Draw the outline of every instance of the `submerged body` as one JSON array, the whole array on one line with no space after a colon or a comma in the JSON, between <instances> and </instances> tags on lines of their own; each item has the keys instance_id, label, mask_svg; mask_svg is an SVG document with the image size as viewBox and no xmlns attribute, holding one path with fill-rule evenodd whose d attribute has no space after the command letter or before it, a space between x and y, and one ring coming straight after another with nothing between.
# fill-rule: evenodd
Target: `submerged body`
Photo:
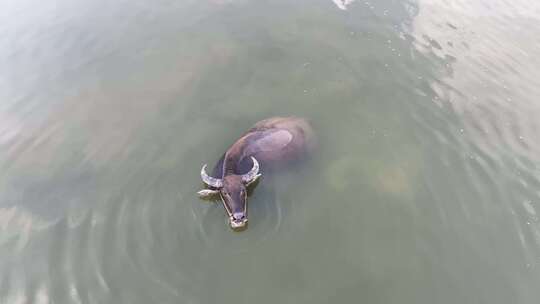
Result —
<instances>
[{"instance_id":1,"label":"submerged body","mask_svg":"<svg viewBox=\"0 0 540 304\"><path fill-rule=\"evenodd\" d=\"M223 177L223 173L232 174L243 174L249 171L252 167L251 157L255 157L260 165L263 173L269 170L278 169L298 160L307 154L314 146L313 132L311 127L305 119L294 117L272 117L258 122L232 145L223 155L214 168L212 175L216 177Z\"/></svg>"},{"instance_id":2,"label":"submerged body","mask_svg":"<svg viewBox=\"0 0 540 304\"><path fill-rule=\"evenodd\" d=\"M219 194L229 217L231 228L243 228L247 222L247 195L246 186L254 182L261 174L265 174L269 171L285 167L307 155L314 148L315 142L313 132L309 123L304 119L296 117L272 117L258 122L234 143L223 155L214 168L213 177L207 176L204 165L201 176L204 181L210 188L199 192L200 196L207 196Z\"/></svg>"}]
</instances>

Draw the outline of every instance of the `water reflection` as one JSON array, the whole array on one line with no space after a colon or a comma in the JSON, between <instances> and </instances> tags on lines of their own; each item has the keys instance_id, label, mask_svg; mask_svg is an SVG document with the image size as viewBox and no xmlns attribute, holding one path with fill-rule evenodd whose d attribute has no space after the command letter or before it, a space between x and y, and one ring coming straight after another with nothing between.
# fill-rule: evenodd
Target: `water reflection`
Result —
<instances>
[{"instance_id":1,"label":"water reflection","mask_svg":"<svg viewBox=\"0 0 540 304\"><path fill-rule=\"evenodd\" d=\"M353 2L355 1L353 0L333 0L337 7L343 10L346 10L349 5Z\"/></svg>"}]
</instances>

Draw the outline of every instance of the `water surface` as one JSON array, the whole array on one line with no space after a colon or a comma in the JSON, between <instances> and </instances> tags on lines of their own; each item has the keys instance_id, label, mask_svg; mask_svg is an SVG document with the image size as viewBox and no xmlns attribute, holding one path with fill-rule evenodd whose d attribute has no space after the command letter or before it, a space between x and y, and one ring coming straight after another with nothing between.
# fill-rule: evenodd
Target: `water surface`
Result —
<instances>
[{"instance_id":1,"label":"water surface","mask_svg":"<svg viewBox=\"0 0 540 304\"><path fill-rule=\"evenodd\" d=\"M515 303L538 303L540 296L540 101L540 4L533 0L379 1L258 1L236 0L174 1L68 1L4 0L0 6L0 303ZM250 229L236 234L227 227L223 207L199 200L195 194L202 186L198 173L203 163L213 163L234 139L258 120L271 116L293 114L310 118L320 139L317 153L302 169L283 173L277 180L263 179L250 199Z\"/></svg>"}]
</instances>

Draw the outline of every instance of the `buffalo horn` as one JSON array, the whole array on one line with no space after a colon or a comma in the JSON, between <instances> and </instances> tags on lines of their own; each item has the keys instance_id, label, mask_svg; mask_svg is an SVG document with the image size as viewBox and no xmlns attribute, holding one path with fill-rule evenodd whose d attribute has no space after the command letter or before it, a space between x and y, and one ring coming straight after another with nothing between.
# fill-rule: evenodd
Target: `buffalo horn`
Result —
<instances>
[{"instance_id":1,"label":"buffalo horn","mask_svg":"<svg viewBox=\"0 0 540 304\"><path fill-rule=\"evenodd\" d=\"M201 177L204 183L214 188L221 188L223 185L223 183L221 179L214 178L210 176L206 173L206 169L207 165L206 164L202 167L201 172Z\"/></svg>"},{"instance_id":2,"label":"buffalo horn","mask_svg":"<svg viewBox=\"0 0 540 304\"><path fill-rule=\"evenodd\" d=\"M242 181L245 183L250 183L252 182L260 176L259 171L259 164L257 160L252 156L251 157L251 158L253 162L253 166L251 170L247 173L243 175L242 176Z\"/></svg>"}]
</instances>

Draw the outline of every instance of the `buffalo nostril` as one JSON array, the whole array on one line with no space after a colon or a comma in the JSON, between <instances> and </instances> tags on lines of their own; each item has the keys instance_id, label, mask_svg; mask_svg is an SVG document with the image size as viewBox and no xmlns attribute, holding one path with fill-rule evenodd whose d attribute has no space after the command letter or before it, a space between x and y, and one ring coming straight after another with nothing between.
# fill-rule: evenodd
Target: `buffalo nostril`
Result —
<instances>
[{"instance_id":1,"label":"buffalo nostril","mask_svg":"<svg viewBox=\"0 0 540 304\"><path fill-rule=\"evenodd\" d=\"M245 219L245 215L242 213L234 213L233 216L234 219L237 220L241 220Z\"/></svg>"}]
</instances>

